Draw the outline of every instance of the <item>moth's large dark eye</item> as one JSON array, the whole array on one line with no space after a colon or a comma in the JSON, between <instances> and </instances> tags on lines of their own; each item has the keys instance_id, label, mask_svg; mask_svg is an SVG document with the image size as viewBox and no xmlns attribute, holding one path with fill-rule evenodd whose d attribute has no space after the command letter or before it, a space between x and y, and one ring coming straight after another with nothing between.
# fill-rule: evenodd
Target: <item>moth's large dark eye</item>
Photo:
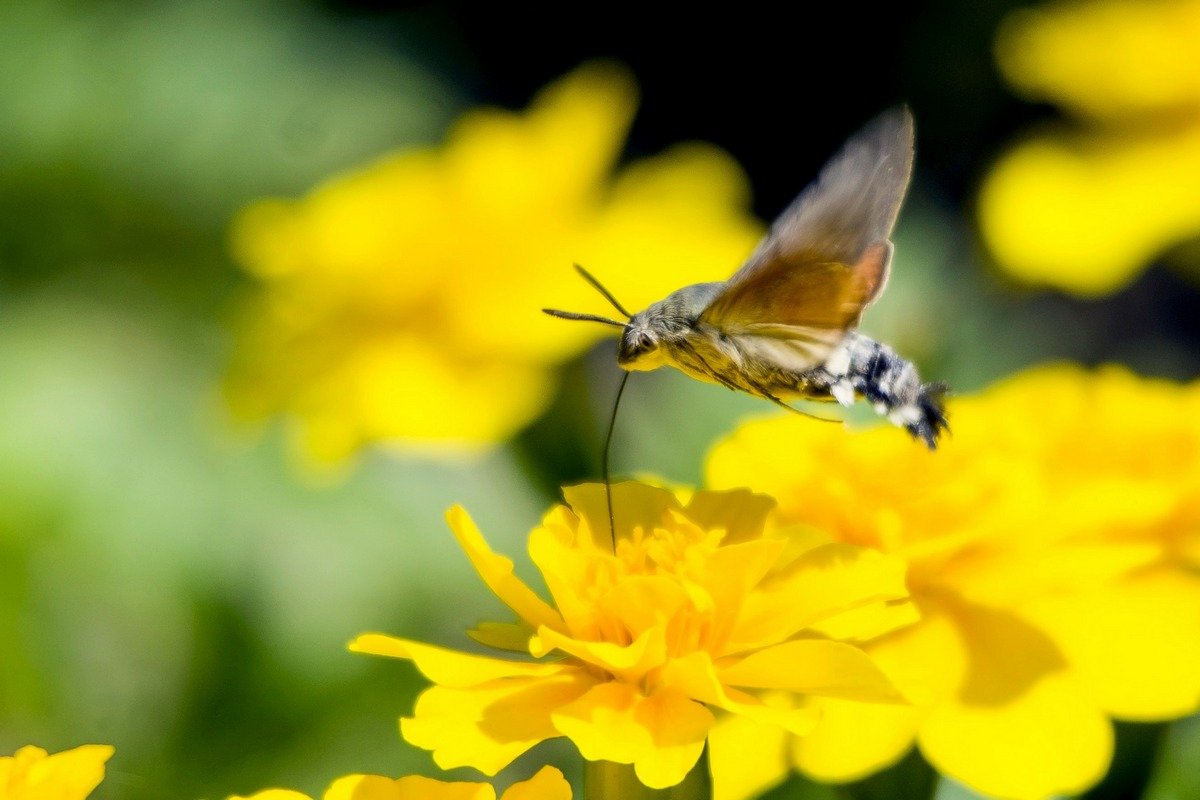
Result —
<instances>
[{"instance_id":1,"label":"moth's large dark eye","mask_svg":"<svg viewBox=\"0 0 1200 800\"><path fill-rule=\"evenodd\" d=\"M622 340L618 352L619 363L626 364L630 363L653 351L657 346L657 340L651 335L644 332L629 332Z\"/></svg>"},{"instance_id":2,"label":"moth's large dark eye","mask_svg":"<svg viewBox=\"0 0 1200 800\"><path fill-rule=\"evenodd\" d=\"M641 333L631 335L630 348L631 355L641 355L650 351L656 347L656 343L655 339L647 334Z\"/></svg>"}]
</instances>

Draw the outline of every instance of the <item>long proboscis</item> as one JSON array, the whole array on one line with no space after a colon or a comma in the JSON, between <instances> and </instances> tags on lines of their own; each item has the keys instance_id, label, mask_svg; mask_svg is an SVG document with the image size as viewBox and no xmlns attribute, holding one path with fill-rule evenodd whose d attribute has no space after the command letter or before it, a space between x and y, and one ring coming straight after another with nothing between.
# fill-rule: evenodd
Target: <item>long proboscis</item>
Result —
<instances>
[{"instance_id":1,"label":"long proboscis","mask_svg":"<svg viewBox=\"0 0 1200 800\"><path fill-rule=\"evenodd\" d=\"M601 461L602 474L605 487L607 508L610 526L610 536L614 554L616 554L615 518L610 467L610 454L619 406L630 374L627 370L623 375L617 391L603 447Z\"/></svg>"}]
</instances>

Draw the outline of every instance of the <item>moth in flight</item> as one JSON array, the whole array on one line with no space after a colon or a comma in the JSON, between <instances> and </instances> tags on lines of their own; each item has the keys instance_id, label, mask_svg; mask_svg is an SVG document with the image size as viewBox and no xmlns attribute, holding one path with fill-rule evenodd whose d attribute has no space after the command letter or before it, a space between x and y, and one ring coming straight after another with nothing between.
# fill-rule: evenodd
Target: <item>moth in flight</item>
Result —
<instances>
[{"instance_id":1,"label":"moth in flight","mask_svg":"<svg viewBox=\"0 0 1200 800\"><path fill-rule=\"evenodd\" d=\"M889 347L856 331L862 313L886 286L893 249L891 234L910 180L913 155L913 121L906 107L885 111L844 144L817 177L779 217L746 262L729 280L685 286L636 314L629 314L597 280L579 267L580 272L628 321L549 309L545 313L561 318L601 322L623 328L616 358L625 371L651 370L668 364L693 377L758 396L794 411L785 401L796 399L832 400L846 406L863 396L879 414L934 449L947 424L943 406L944 384L922 383L914 366Z\"/></svg>"}]
</instances>

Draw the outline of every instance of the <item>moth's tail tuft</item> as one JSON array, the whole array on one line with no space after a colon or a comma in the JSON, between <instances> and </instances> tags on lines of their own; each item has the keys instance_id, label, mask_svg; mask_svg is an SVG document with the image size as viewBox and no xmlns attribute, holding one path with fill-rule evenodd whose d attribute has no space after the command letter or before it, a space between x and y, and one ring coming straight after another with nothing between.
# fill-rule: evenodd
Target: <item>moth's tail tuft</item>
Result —
<instances>
[{"instance_id":1,"label":"moth's tail tuft","mask_svg":"<svg viewBox=\"0 0 1200 800\"><path fill-rule=\"evenodd\" d=\"M924 443L931 450L936 450L940 435L949 430L944 405L948 387L942 382L922 383L916 367L889 347L857 332L852 332L846 336L833 356L824 365L806 374L807 382L827 389L830 395L844 405L851 404L857 394L871 403L876 412Z\"/></svg>"},{"instance_id":2,"label":"moth's tail tuft","mask_svg":"<svg viewBox=\"0 0 1200 800\"><path fill-rule=\"evenodd\" d=\"M932 450L936 450L939 437L943 432L950 433L945 411L944 400L949 388L942 382L935 382L921 385L916 395L914 406L917 412L915 419L906 423L905 428L916 438L921 440Z\"/></svg>"}]
</instances>

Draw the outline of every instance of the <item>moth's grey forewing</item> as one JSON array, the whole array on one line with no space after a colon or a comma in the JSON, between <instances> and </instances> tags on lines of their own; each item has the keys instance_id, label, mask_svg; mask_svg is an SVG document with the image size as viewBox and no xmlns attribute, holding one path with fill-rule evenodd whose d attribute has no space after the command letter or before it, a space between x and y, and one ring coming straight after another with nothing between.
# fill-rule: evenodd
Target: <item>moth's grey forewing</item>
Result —
<instances>
[{"instance_id":1,"label":"moth's grey forewing","mask_svg":"<svg viewBox=\"0 0 1200 800\"><path fill-rule=\"evenodd\" d=\"M807 358L815 364L839 341L839 333L856 325L864 307L879 294L886 280L892 250L889 238L910 180L913 155L913 121L908 109L902 107L886 111L852 137L826 165L817 179L783 212L749 260L727 282L724 289L705 310L700 319L726 331L783 339L820 339L831 344L812 351Z\"/></svg>"},{"instance_id":2,"label":"moth's grey forewing","mask_svg":"<svg viewBox=\"0 0 1200 800\"><path fill-rule=\"evenodd\" d=\"M775 239L784 253L811 253L825 260L846 264L855 264L867 248L889 240L910 180L914 147L913 120L908 108L898 107L884 112L851 138L823 168L816 182L807 187L773 224L769 237Z\"/></svg>"}]
</instances>

